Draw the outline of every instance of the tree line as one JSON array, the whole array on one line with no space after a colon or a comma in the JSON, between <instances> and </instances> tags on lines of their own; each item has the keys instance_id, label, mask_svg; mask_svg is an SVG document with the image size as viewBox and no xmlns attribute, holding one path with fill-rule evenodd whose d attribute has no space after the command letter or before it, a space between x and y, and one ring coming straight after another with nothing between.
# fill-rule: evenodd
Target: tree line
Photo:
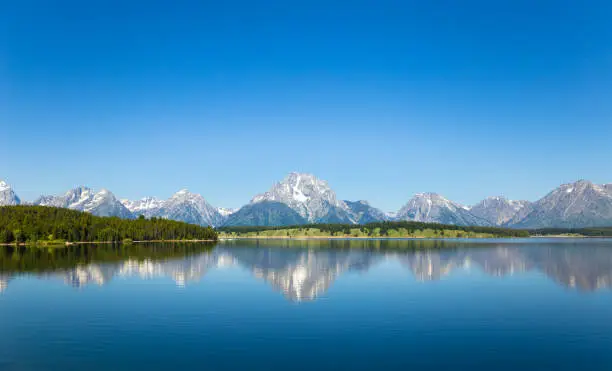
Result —
<instances>
[{"instance_id":1,"label":"tree line","mask_svg":"<svg viewBox=\"0 0 612 371\"><path fill-rule=\"evenodd\" d=\"M388 235L389 230L407 229L411 234L417 231L422 231L426 229L437 231L441 233L445 230L479 233L486 233L501 237L529 237L529 231L525 230L513 229L497 227L448 225L435 223L429 223L410 221L385 221L383 222L374 222L361 225L345 224L313 224L286 226L238 226L224 227L217 229L221 232L234 233L240 234L244 233L259 232L271 230L275 230L296 229L300 230L309 229L316 229L333 234L340 233L347 235L351 234L351 229L359 228L362 232L371 234L374 230L378 229L381 236Z\"/></svg>"},{"instance_id":2,"label":"tree line","mask_svg":"<svg viewBox=\"0 0 612 371\"><path fill-rule=\"evenodd\" d=\"M211 227L204 227L197 225L160 218L153 218L147 219L142 216L135 220L123 219L116 217L99 217L88 213L68 209L42 206L22 205L18 206L6 206L0 207L0 243L16 243L58 240L62 240L74 242L114 242L128 239L141 241L154 240L183 240L188 239L217 240L217 232Z\"/></svg>"}]
</instances>

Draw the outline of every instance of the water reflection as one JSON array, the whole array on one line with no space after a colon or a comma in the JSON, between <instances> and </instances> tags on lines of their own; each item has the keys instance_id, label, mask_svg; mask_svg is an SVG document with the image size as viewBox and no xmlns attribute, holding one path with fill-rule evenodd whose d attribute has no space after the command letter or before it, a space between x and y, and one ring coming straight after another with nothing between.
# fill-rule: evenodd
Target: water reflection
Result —
<instances>
[{"instance_id":1,"label":"water reflection","mask_svg":"<svg viewBox=\"0 0 612 371\"><path fill-rule=\"evenodd\" d=\"M85 245L67 249L48 250L7 247L0 250L0 293L6 291L11 279L25 273L34 274L42 278L60 279L75 287L90 285L104 285L116 277L138 277L142 279L169 277L179 286L198 281L213 269L230 266L246 268L258 279L262 279L292 302L313 300L325 293L338 277L348 271L364 271L386 259L395 260L408 269L418 281L440 280L458 269L478 269L493 276L507 276L529 271L540 272L562 286L583 291L591 291L612 287L612 240L505 240L495 241L411 240L300 240L296 241L278 240L262 241L233 241L221 243L216 246L204 244L164 244L127 246Z\"/></svg>"},{"instance_id":2,"label":"water reflection","mask_svg":"<svg viewBox=\"0 0 612 371\"><path fill-rule=\"evenodd\" d=\"M383 258L384 254L361 248L352 248L343 241L285 241L277 243L256 242L255 246L238 243L231 247L226 247L222 250L234 257L239 264L251 270L255 277L265 280L276 290L282 292L287 299L294 301L304 301L313 300L327 291L332 284L344 271L365 271L376 262Z\"/></svg>"}]
</instances>

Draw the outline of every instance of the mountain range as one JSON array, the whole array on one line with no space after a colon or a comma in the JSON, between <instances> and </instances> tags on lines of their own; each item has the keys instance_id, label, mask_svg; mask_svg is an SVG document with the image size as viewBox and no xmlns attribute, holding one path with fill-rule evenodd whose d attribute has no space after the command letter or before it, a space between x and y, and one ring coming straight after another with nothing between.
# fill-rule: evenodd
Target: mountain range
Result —
<instances>
[{"instance_id":1,"label":"mountain range","mask_svg":"<svg viewBox=\"0 0 612 371\"><path fill-rule=\"evenodd\" d=\"M585 180L561 185L537 201L511 200L501 196L489 197L472 206L461 205L435 193L417 193L411 198L395 213L386 213L363 200L351 201L340 199L327 182L311 174L292 172L265 192L255 195L249 203L238 209L217 208L208 203L203 196L184 189L179 191L166 200L148 197L138 200L119 199L110 191L103 189L97 192L84 186L77 187L59 196L42 196L28 204L68 208L91 213L100 216L115 216L123 218L135 218L139 216L165 218L201 225L224 226L277 226L316 223L332 223L363 224L372 222L400 220L476 226L498 226L516 228L575 228L612 226L612 184L597 185ZM13 189L4 181L0 181L0 205L17 205L23 203Z\"/></svg>"}]
</instances>

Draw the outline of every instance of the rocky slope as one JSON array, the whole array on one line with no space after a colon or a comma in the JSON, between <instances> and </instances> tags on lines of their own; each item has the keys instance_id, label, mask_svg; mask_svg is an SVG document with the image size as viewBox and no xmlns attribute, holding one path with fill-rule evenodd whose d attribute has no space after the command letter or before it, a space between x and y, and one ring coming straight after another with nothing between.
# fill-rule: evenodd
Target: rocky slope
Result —
<instances>
[{"instance_id":1,"label":"rocky slope","mask_svg":"<svg viewBox=\"0 0 612 371\"><path fill-rule=\"evenodd\" d=\"M605 226L612 226L612 194L606 186L597 185L585 180L581 180L574 183L564 184L551 192L543 198L534 203L532 211L520 219L513 219L508 225L519 228L571 228Z\"/></svg>"},{"instance_id":2,"label":"rocky slope","mask_svg":"<svg viewBox=\"0 0 612 371\"><path fill-rule=\"evenodd\" d=\"M349 201L345 200L344 202L350 210L353 220L359 224L364 224L381 221L385 221L390 219L390 217L382 211L370 205L367 201L363 200L357 201Z\"/></svg>"},{"instance_id":3,"label":"rocky slope","mask_svg":"<svg viewBox=\"0 0 612 371\"><path fill-rule=\"evenodd\" d=\"M308 222L295 211L283 203L270 201L263 201L246 205L229 216L223 226L280 226L305 224Z\"/></svg>"},{"instance_id":4,"label":"rocky slope","mask_svg":"<svg viewBox=\"0 0 612 371\"><path fill-rule=\"evenodd\" d=\"M486 220L493 225L501 226L508 222L524 208L531 203L528 201L520 201L510 200L502 196L495 197L489 197L483 200L469 209L470 213L482 219Z\"/></svg>"}]
</instances>

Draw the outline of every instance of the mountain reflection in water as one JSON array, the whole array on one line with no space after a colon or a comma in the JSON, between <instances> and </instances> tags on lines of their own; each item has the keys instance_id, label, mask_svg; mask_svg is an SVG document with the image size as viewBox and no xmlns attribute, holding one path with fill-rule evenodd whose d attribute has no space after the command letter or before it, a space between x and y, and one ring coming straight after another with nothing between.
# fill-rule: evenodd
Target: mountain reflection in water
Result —
<instances>
[{"instance_id":1,"label":"mountain reflection in water","mask_svg":"<svg viewBox=\"0 0 612 371\"><path fill-rule=\"evenodd\" d=\"M586 292L612 287L612 239L577 240L530 239L525 240L239 240L222 242L217 244L159 244L124 246L100 245L84 245L63 249L34 249L10 247L0 248L0 292L6 291L12 279L23 274L35 275L41 278L60 279L76 288L91 284L104 285L116 277L138 277L142 279L169 277L180 287L201 280L210 270L226 267L242 267L247 269L257 278L263 280L291 301L306 301L313 300L325 293L341 274L351 271L365 271L384 260L396 260L419 281L437 280L449 275L455 270L476 268L493 276L507 276L529 271L541 272L559 285Z\"/></svg>"}]
</instances>

